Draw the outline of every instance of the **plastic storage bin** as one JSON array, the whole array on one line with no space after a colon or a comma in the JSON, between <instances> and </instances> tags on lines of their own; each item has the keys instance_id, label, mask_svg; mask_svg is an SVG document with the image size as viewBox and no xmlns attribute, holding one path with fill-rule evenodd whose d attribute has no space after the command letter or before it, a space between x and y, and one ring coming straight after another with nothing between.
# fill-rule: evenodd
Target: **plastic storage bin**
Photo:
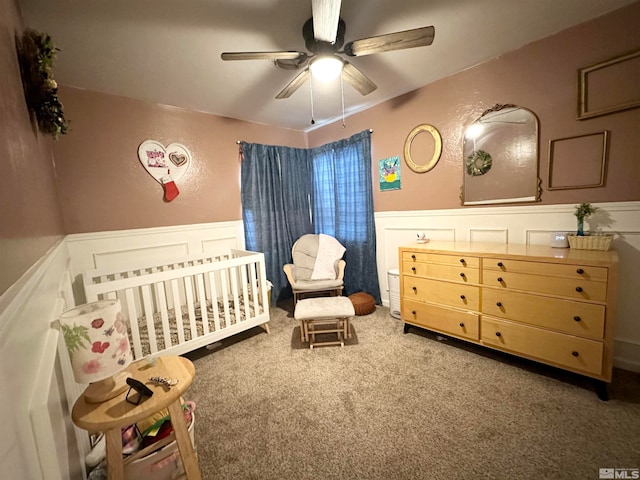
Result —
<instances>
[{"instance_id":1,"label":"plastic storage bin","mask_svg":"<svg viewBox=\"0 0 640 480\"><path fill-rule=\"evenodd\" d=\"M393 318L401 319L400 298L400 288L399 269L392 269L388 271L389 304L390 314Z\"/></svg>"}]
</instances>

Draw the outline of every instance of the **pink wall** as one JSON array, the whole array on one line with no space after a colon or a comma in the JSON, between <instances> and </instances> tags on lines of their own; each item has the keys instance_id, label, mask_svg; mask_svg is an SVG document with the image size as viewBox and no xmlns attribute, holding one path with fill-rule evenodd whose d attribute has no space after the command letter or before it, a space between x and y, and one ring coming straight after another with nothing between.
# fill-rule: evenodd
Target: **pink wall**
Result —
<instances>
[{"instance_id":1,"label":"pink wall","mask_svg":"<svg viewBox=\"0 0 640 480\"><path fill-rule=\"evenodd\" d=\"M543 191L542 202L546 204L640 200L639 164L636 160L640 145L637 129L640 124L640 108L583 121L576 121L577 97L577 69L640 47L637 26L640 22L639 2L622 10L540 41L347 118L346 130L338 123L305 133L146 103L134 100L70 88L61 88L61 94L72 132L54 145L65 233L72 233L233 220L241 219L237 140L294 146L318 145L345 137L367 128L373 128L373 160L402 155L403 142L411 128L423 122L437 127L443 137L443 154L437 166L426 174L416 174L403 165L402 190L380 193L377 184L377 166L373 166L376 211L455 208L460 206L459 194L462 181L462 132L481 112L497 103L513 103L529 108L540 120L540 174L543 190L546 186L549 140L605 130L612 131L606 187L575 190ZM182 193L171 203L162 202L162 187L143 170L137 159L137 147L145 139L153 139L165 144L175 142L184 144L191 150L194 161L191 170L176 184ZM576 169L580 166L580 158L575 158Z\"/></svg>"},{"instance_id":2,"label":"pink wall","mask_svg":"<svg viewBox=\"0 0 640 480\"><path fill-rule=\"evenodd\" d=\"M61 212L56 191L56 181L50 137L44 137L38 133L30 120L29 113L25 102L16 50L15 38L21 36L24 27L19 9L15 0L0 0L0 158L2 162L2 187L0 191L0 296L17 280L62 237L63 232Z\"/></svg>"},{"instance_id":3,"label":"pink wall","mask_svg":"<svg viewBox=\"0 0 640 480\"><path fill-rule=\"evenodd\" d=\"M372 136L373 176L377 180L377 160L402 155L405 138L415 126L425 123L435 126L443 138L443 151L440 161L432 171L421 174L415 173L402 163L402 190L382 192L374 183L374 203L376 211L395 211L452 208L460 207L459 196L463 178L463 132L484 110L498 103L514 103L532 110L538 117L540 130L539 173L542 180L542 204L553 204L640 200L640 108L581 121L576 120L578 91L577 83L578 69L639 49L640 1L628 7L534 43L490 61L349 117L345 131L340 122L309 133L309 144L314 147L371 127L374 131ZM546 191L549 140L602 131L610 130L609 162L605 188ZM572 159L576 168L580 168L581 158L577 155Z\"/></svg>"},{"instance_id":4,"label":"pink wall","mask_svg":"<svg viewBox=\"0 0 640 480\"><path fill-rule=\"evenodd\" d=\"M61 88L60 93L67 117L71 120L71 132L59 140L54 147L66 233L75 233L226 221L241 219L240 174L237 140L304 147L303 132L278 128L119 97L71 88ZM137 157L138 145L149 138L166 145L179 142L188 148L192 156L192 166L176 185L181 193L171 202L163 202L163 188L143 168Z\"/></svg>"}]
</instances>

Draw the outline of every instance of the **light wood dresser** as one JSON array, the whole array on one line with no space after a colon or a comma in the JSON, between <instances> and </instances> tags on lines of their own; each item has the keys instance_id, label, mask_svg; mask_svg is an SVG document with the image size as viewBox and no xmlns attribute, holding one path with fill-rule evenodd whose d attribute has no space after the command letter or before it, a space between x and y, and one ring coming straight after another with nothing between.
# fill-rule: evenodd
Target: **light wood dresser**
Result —
<instances>
[{"instance_id":1,"label":"light wood dresser","mask_svg":"<svg viewBox=\"0 0 640 480\"><path fill-rule=\"evenodd\" d=\"M611 382L618 259L616 251L594 251L532 246L483 243L431 242L423 244L415 243L399 248L401 311L405 334L415 326L571 371L595 379L598 396L603 400L607 398L607 382Z\"/></svg>"}]
</instances>

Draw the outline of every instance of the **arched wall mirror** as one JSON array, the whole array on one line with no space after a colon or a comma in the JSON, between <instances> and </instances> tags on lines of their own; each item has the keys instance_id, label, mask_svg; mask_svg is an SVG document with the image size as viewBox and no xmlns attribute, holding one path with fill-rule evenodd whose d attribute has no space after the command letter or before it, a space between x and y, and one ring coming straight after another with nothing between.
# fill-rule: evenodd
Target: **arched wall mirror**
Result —
<instances>
[{"instance_id":1,"label":"arched wall mirror","mask_svg":"<svg viewBox=\"0 0 640 480\"><path fill-rule=\"evenodd\" d=\"M496 106L487 110L465 130L463 149L463 183L461 197L462 205L473 205L540 201L541 192L538 174L538 120L531 110L510 104Z\"/></svg>"}]
</instances>

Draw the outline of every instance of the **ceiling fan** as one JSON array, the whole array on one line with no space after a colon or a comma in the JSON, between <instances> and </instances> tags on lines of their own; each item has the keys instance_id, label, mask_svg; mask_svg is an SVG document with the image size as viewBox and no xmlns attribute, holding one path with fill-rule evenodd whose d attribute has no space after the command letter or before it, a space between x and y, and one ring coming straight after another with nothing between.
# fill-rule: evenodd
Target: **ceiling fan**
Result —
<instances>
[{"instance_id":1,"label":"ceiling fan","mask_svg":"<svg viewBox=\"0 0 640 480\"><path fill-rule=\"evenodd\" d=\"M312 18L303 24L302 32L306 47L310 54L298 51L234 52L225 52L221 54L222 60L269 60L274 62L277 67L291 70L304 68L275 98L281 99L290 97L312 75L316 78L320 78L324 75L326 80L334 78L342 73L344 79L360 93L366 95L376 90L377 85L355 66L342 58L340 55L355 57L390 51L430 45L433 41L435 33L434 26L429 26L351 41L344 45L344 37L346 29L345 22L339 17L341 4L341 0L312 0Z\"/></svg>"}]
</instances>

